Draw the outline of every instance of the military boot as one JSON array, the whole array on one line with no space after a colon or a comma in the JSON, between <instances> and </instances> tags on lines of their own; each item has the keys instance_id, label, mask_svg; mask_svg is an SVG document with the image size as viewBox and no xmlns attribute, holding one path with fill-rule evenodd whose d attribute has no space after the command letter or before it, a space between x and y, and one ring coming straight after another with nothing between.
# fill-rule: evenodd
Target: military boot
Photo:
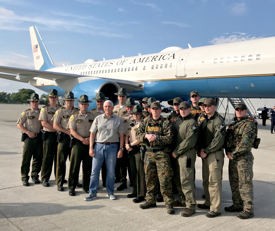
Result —
<instances>
[{"instance_id":1,"label":"military boot","mask_svg":"<svg viewBox=\"0 0 275 231\"><path fill-rule=\"evenodd\" d=\"M164 201L162 195L159 193L156 197L156 201L159 202L163 202Z\"/></svg>"},{"instance_id":2,"label":"military boot","mask_svg":"<svg viewBox=\"0 0 275 231\"><path fill-rule=\"evenodd\" d=\"M169 214L174 214L175 212L175 211L172 204L167 204L165 205L166 207L168 215Z\"/></svg>"},{"instance_id":3,"label":"military boot","mask_svg":"<svg viewBox=\"0 0 275 231\"><path fill-rule=\"evenodd\" d=\"M186 207L186 205L184 201L183 202L182 198L179 198L173 202L172 205L175 207L179 206L182 207Z\"/></svg>"},{"instance_id":4,"label":"military boot","mask_svg":"<svg viewBox=\"0 0 275 231\"><path fill-rule=\"evenodd\" d=\"M195 213L195 210L189 208L185 208L185 210L181 212L181 216L188 217L189 217Z\"/></svg>"},{"instance_id":5,"label":"military boot","mask_svg":"<svg viewBox=\"0 0 275 231\"><path fill-rule=\"evenodd\" d=\"M253 212L244 211L240 212L237 216L238 218L243 219L248 219L254 217L254 213Z\"/></svg>"},{"instance_id":6,"label":"military boot","mask_svg":"<svg viewBox=\"0 0 275 231\"><path fill-rule=\"evenodd\" d=\"M233 205L232 205L228 207L226 207L223 209L227 212L240 212L244 210L242 208L238 208Z\"/></svg>"},{"instance_id":7,"label":"military boot","mask_svg":"<svg viewBox=\"0 0 275 231\"><path fill-rule=\"evenodd\" d=\"M156 207L156 203L154 201L153 203L151 202L146 201L146 202L140 205L139 207L142 209L147 209L151 207Z\"/></svg>"}]
</instances>

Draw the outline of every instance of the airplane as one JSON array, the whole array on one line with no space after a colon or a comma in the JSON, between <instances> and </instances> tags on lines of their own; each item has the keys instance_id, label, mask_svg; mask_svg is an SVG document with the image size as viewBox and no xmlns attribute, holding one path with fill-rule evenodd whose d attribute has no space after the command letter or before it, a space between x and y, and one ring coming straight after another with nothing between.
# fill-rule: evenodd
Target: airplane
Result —
<instances>
[{"instance_id":1,"label":"airplane","mask_svg":"<svg viewBox=\"0 0 275 231\"><path fill-rule=\"evenodd\" d=\"M114 102L118 99L114 94L120 87L124 87L132 98L139 99L146 97L154 97L161 101L177 97L188 100L190 92L196 90L204 97L227 98L233 97L248 98L275 98L275 93L274 89L275 83L275 37L264 38L238 42L193 48L188 44L189 48L185 49L178 47L169 47L157 53L127 57L123 57L116 59L99 61L91 59L87 59L84 63L59 67L55 66L47 49L35 25L29 28L35 69L36 70L0 66L0 78L28 83L35 87L48 92L53 88L57 89L60 95L64 95L68 91L73 91L76 97L85 94L94 99L97 92L101 91ZM96 101L90 104L89 110L96 107Z\"/></svg>"}]
</instances>

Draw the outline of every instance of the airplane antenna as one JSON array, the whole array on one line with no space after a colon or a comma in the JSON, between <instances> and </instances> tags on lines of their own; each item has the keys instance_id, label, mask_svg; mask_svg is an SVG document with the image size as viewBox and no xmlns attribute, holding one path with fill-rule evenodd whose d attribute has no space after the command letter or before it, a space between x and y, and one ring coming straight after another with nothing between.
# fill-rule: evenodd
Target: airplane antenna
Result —
<instances>
[{"instance_id":1,"label":"airplane antenna","mask_svg":"<svg viewBox=\"0 0 275 231\"><path fill-rule=\"evenodd\" d=\"M190 49L192 49L191 45L188 43L189 50Z\"/></svg>"},{"instance_id":2,"label":"airplane antenna","mask_svg":"<svg viewBox=\"0 0 275 231\"><path fill-rule=\"evenodd\" d=\"M103 58L103 61L105 61L105 58Z\"/></svg>"}]
</instances>

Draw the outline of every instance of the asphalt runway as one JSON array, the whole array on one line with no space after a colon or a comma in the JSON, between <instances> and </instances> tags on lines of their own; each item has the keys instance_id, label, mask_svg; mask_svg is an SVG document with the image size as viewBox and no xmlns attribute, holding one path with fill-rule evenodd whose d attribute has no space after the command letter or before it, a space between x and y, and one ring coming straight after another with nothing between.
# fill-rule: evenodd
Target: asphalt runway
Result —
<instances>
[{"instance_id":1,"label":"asphalt runway","mask_svg":"<svg viewBox=\"0 0 275 231\"><path fill-rule=\"evenodd\" d=\"M52 173L50 181L51 186L47 188L31 183L29 187L22 186L20 175L21 157L23 144L20 140L21 133L16 126L16 122L22 111L30 107L26 105L10 105L0 104L0 227L0 231L23 230L100 230L217 230L250 230L275 230L275 173L274 169L275 163L275 134L270 134L270 120L267 121L267 126L263 127L260 120L258 136L262 139L259 149L253 149L254 158L254 191L255 217L248 220L242 220L236 217L237 213L227 213L222 210L222 216L210 219L205 216L206 210L197 209L197 213L189 218L180 217L180 212L184 209L177 206L175 215L167 215L164 203L158 203L156 208L144 210L140 209L138 204L134 203L125 196L133 190L129 186L126 190L119 192L114 190L118 200L112 201L106 197L106 189L101 187L98 194L98 198L91 202L87 202L83 200L87 194L78 188L75 197L69 197L66 183L64 192L59 192L54 184L54 177ZM222 208L231 205L231 192L228 179L228 161L225 157L223 184ZM196 166L196 195L197 203L203 203L202 194L201 160L197 157ZM69 163L67 162L67 172Z\"/></svg>"}]
</instances>

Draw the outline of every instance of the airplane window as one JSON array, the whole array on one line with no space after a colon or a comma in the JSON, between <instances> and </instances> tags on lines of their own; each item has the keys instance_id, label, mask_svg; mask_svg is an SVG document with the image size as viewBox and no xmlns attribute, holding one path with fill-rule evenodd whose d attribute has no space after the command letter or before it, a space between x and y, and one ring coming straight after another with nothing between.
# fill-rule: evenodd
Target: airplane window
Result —
<instances>
[{"instance_id":1,"label":"airplane window","mask_svg":"<svg viewBox=\"0 0 275 231\"><path fill-rule=\"evenodd\" d=\"M156 65L156 69L158 69L158 65Z\"/></svg>"},{"instance_id":2,"label":"airplane window","mask_svg":"<svg viewBox=\"0 0 275 231\"><path fill-rule=\"evenodd\" d=\"M235 56L234 58L234 62L237 62L238 60L238 56Z\"/></svg>"},{"instance_id":3,"label":"airplane window","mask_svg":"<svg viewBox=\"0 0 275 231\"><path fill-rule=\"evenodd\" d=\"M217 63L218 61L218 59L216 57L214 60L214 63Z\"/></svg>"},{"instance_id":4,"label":"airplane window","mask_svg":"<svg viewBox=\"0 0 275 231\"><path fill-rule=\"evenodd\" d=\"M154 69L154 65L152 65L151 69Z\"/></svg>"},{"instance_id":5,"label":"airplane window","mask_svg":"<svg viewBox=\"0 0 275 231\"><path fill-rule=\"evenodd\" d=\"M132 71L134 71L134 67L132 67Z\"/></svg>"},{"instance_id":6,"label":"airplane window","mask_svg":"<svg viewBox=\"0 0 275 231\"><path fill-rule=\"evenodd\" d=\"M111 73L113 73L113 69L111 69Z\"/></svg>"},{"instance_id":7,"label":"airplane window","mask_svg":"<svg viewBox=\"0 0 275 231\"><path fill-rule=\"evenodd\" d=\"M128 70L129 72L131 68L129 66Z\"/></svg>"},{"instance_id":8,"label":"airplane window","mask_svg":"<svg viewBox=\"0 0 275 231\"><path fill-rule=\"evenodd\" d=\"M120 71L119 67L117 72L119 72Z\"/></svg>"},{"instance_id":9,"label":"airplane window","mask_svg":"<svg viewBox=\"0 0 275 231\"><path fill-rule=\"evenodd\" d=\"M127 68L125 68L124 70L126 73L127 69Z\"/></svg>"},{"instance_id":10,"label":"airplane window","mask_svg":"<svg viewBox=\"0 0 275 231\"><path fill-rule=\"evenodd\" d=\"M241 56L241 61L245 61L245 56Z\"/></svg>"},{"instance_id":11,"label":"airplane window","mask_svg":"<svg viewBox=\"0 0 275 231\"><path fill-rule=\"evenodd\" d=\"M262 55L258 54L256 56L256 60L260 60L261 56Z\"/></svg>"},{"instance_id":12,"label":"airplane window","mask_svg":"<svg viewBox=\"0 0 275 231\"><path fill-rule=\"evenodd\" d=\"M114 72L116 72L116 69L114 69Z\"/></svg>"},{"instance_id":13,"label":"airplane window","mask_svg":"<svg viewBox=\"0 0 275 231\"><path fill-rule=\"evenodd\" d=\"M172 67L172 63L171 62L169 67L171 68Z\"/></svg>"},{"instance_id":14,"label":"airplane window","mask_svg":"<svg viewBox=\"0 0 275 231\"><path fill-rule=\"evenodd\" d=\"M109 68L108 73L110 73L110 69Z\"/></svg>"},{"instance_id":15,"label":"airplane window","mask_svg":"<svg viewBox=\"0 0 275 231\"><path fill-rule=\"evenodd\" d=\"M250 61L253 59L253 55L249 55L248 58L249 62Z\"/></svg>"},{"instance_id":16,"label":"airplane window","mask_svg":"<svg viewBox=\"0 0 275 231\"><path fill-rule=\"evenodd\" d=\"M123 68L121 68L121 72L123 72Z\"/></svg>"},{"instance_id":17,"label":"airplane window","mask_svg":"<svg viewBox=\"0 0 275 231\"><path fill-rule=\"evenodd\" d=\"M146 66L144 66L143 69L144 71L146 68Z\"/></svg>"},{"instance_id":18,"label":"airplane window","mask_svg":"<svg viewBox=\"0 0 275 231\"><path fill-rule=\"evenodd\" d=\"M101 70L99 70L99 75L101 72Z\"/></svg>"},{"instance_id":19,"label":"airplane window","mask_svg":"<svg viewBox=\"0 0 275 231\"><path fill-rule=\"evenodd\" d=\"M220 63L223 63L224 62L224 58L221 58L220 61Z\"/></svg>"},{"instance_id":20,"label":"airplane window","mask_svg":"<svg viewBox=\"0 0 275 231\"><path fill-rule=\"evenodd\" d=\"M227 60L227 62L230 62L231 61L231 57L228 57Z\"/></svg>"},{"instance_id":21,"label":"airplane window","mask_svg":"<svg viewBox=\"0 0 275 231\"><path fill-rule=\"evenodd\" d=\"M163 66L163 64L161 64L160 67L161 69Z\"/></svg>"},{"instance_id":22,"label":"airplane window","mask_svg":"<svg viewBox=\"0 0 275 231\"><path fill-rule=\"evenodd\" d=\"M135 70L137 71L138 70L138 66L136 66Z\"/></svg>"},{"instance_id":23,"label":"airplane window","mask_svg":"<svg viewBox=\"0 0 275 231\"><path fill-rule=\"evenodd\" d=\"M165 64L165 68L167 68L167 65L169 64Z\"/></svg>"}]
</instances>

